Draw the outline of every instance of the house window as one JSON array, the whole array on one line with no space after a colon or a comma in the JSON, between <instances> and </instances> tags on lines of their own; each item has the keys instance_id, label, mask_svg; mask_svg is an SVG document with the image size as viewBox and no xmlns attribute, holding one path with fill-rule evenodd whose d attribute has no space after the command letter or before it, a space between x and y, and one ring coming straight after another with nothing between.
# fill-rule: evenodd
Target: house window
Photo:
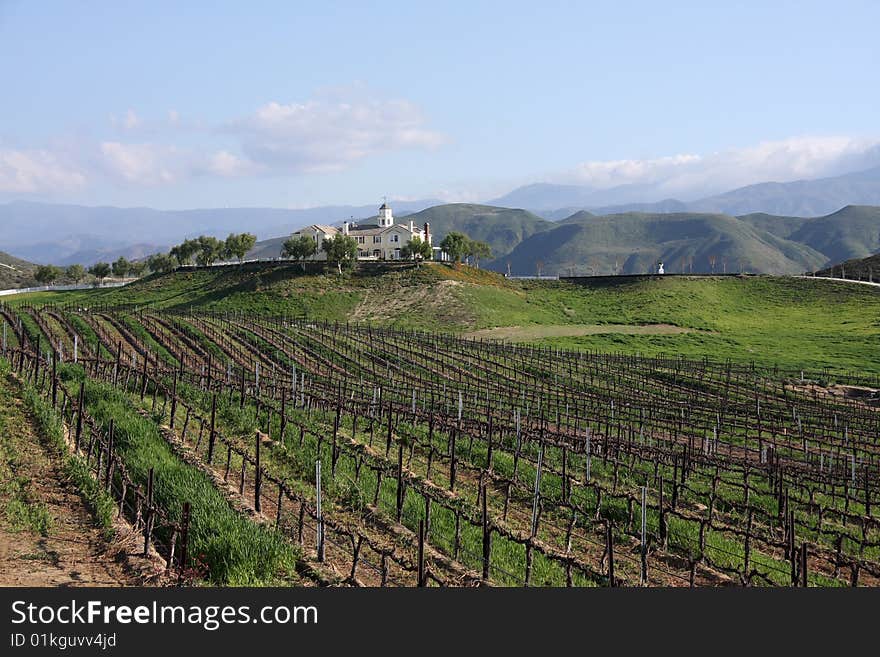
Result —
<instances>
[{"instance_id":1,"label":"house window","mask_svg":"<svg viewBox=\"0 0 880 657\"><path fill-rule=\"evenodd\" d=\"M373 242L374 244L378 244L381 243L381 236L377 235L376 234L373 238Z\"/></svg>"},{"instance_id":2,"label":"house window","mask_svg":"<svg viewBox=\"0 0 880 657\"><path fill-rule=\"evenodd\" d=\"M395 243L399 242L399 236L398 234L394 234L390 236L390 242Z\"/></svg>"},{"instance_id":3,"label":"house window","mask_svg":"<svg viewBox=\"0 0 880 657\"><path fill-rule=\"evenodd\" d=\"M382 255L381 254L380 250L377 249L373 251L373 256L377 258L378 258Z\"/></svg>"},{"instance_id":4,"label":"house window","mask_svg":"<svg viewBox=\"0 0 880 657\"><path fill-rule=\"evenodd\" d=\"M357 239L358 244L363 244L365 243L365 239L364 236L358 236Z\"/></svg>"}]
</instances>

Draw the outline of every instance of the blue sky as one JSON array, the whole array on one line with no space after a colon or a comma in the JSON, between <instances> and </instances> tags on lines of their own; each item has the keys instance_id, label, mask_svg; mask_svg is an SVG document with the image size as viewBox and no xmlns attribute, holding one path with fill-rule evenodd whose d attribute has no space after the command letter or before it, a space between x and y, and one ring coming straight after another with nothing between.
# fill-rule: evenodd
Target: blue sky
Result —
<instances>
[{"instance_id":1,"label":"blue sky","mask_svg":"<svg viewBox=\"0 0 880 657\"><path fill-rule=\"evenodd\" d=\"M0 0L0 200L23 199L168 208L242 206L298 207L342 203L370 203L382 197L484 200L527 182L548 181L606 187L624 184L659 184L668 195L686 197L767 179L816 177L880 163L880 39L880 3L876 2L706 2L366 2L127 2L85 3Z\"/></svg>"}]
</instances>

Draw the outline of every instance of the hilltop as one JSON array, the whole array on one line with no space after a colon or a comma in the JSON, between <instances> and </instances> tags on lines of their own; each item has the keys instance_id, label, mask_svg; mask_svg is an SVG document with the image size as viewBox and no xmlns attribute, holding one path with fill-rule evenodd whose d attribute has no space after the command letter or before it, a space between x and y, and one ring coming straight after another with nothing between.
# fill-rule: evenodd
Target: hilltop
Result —
<instances>
[{"instance_id":1,"label":"hilltop","mask_svg":"<svg viewBox=\"0 0 880 657\"><path fill-rule=\"evenodd\" d=\"M868 286L807 279L763 277L669 277L601 278L584 282L511 280L490 271L429 263L418 268L368 269L344 277L333 274L305 275L297 265L261 263L150 276L123 288L26 295L9 302L65 302L88 307L104 304L145 304L170 311L203 310L297 316L330 321L363 321L384 325L467 334L485 338L511 339L610 352L679 354L796 367L847 369L880 372L880 361L875 346L880 336L880 292Z\"/></svg>"},{"instance_id":2,"label":"hilltop","mask_svg":"<svg viewBox=\"0 0 880 657\"><path fill-rule=\"evenodd\" d=\"M450 232L454 231L463 232L473 239L488 243L495 258L504 256L523 240L532 235L553 227L553 223L524 210L506 208L474 204L461 204L456 203L435 206L415 213L395 217L396 223L408 224L411 220L417 227L429 223L435 246ZM248 258L278 258L284 242L288 235L258 242L248 255Z\"/></svg>"}]
</instances>

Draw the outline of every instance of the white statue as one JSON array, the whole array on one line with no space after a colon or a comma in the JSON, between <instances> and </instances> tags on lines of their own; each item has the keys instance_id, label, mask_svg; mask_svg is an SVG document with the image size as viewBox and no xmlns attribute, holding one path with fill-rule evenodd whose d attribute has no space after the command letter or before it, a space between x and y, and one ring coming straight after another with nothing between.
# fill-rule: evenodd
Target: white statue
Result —
<instances>
[{"instance_id":1,"label":"white statue","mask_svg":"<svg viewBox=\"0 0 880 657\"><path fill-rule=\"evenodd\" d=\"M661 261L658 266L658 272L656 272L660 275L662 275L665 273L664 269L664 265Z\"/></svg>"}]
</instances>

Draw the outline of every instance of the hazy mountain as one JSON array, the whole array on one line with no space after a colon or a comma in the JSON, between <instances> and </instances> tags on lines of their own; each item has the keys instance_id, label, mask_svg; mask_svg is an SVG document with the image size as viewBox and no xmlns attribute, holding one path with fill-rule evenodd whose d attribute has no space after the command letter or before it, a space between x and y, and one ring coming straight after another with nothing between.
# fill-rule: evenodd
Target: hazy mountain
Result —
<instances>
[{"instance_id":1,"label":"hazy mountain","mask_svg":"<svg viewBox=\"0 0 880 657\"><path fill-rule=\"evenodd\" d=\"M744 270L767 273L798 273L815 268L827 262L827 257L809 246L781 238L735 217L718 214L675 213L665 214L629 213L603 216L578 213L546 231L536 234L522 242L506 257L492 265L495 270L504 270L509 261L513 273L535 274L538 262L543 262L543 271L548 274L589 273L643 273L654 271L659 261L665 262L668 272L690 271L699 272L711 272L710 257L714 257L716 272Z\"/></svg>"},{"instance_id":2,"label":"hazy mountain","mask_svg":"<svg viewBox=\"0 0 880 657\"><path fill-rule=\"evenodd\" d=\"M880 167L863 171L814 180L803 180L786 183L775 183L771 182L752 185L707 198L698 200L688 204L690 211L711 211L737 215L760 212L778 215L813 217L832 213L848 205L880 205Z\"/></svg>"},{"instance_id":3,"label":"hazy mountain","mask_svg":"<svg viewBox=\"0 0 880 657\"><path fill-rule=\"evenodd\" d=\"M830 214L848 205L880 205L880 167L867 170L814 180L803 180L785 183L768 182L751 185L692 201L669 199L655 201L648 197L661 193L653 186L623 186L606 190L564 185L539 184L521 187L493 202L498 205L528 208L546 218L557 219L564 213L584 208L599 215L633 212L663 213L676 212L699 212L722 213L735 216L753 213L764 213L783 216L812 217Z\"/></svg>"},{"instance_id":4,"label":"hazy mountain","mask_svg":"<svg viewBox=\"0 0 880 657\"><path fill-rule=\"evenodd\" d=\"M0 203L0 248L41 263L63 264L78 260L88 265L92 257L106 258L151 248L156 245L167 246L201 234L213 235L222 238L232 232L251 232L262 238L277 236L311 223L336 223L352 216L360 218L374 215L379 204L364 206L332 206L304 209L252 208L229 208L164 211L147 208L94 207L24 202ZM430 200L392 202L398 214L420 210L438 203Z\"/></svg>"},{"instance_id":5,"label":"hazy mountain","mask_svg":"<svg viewBox=\"0 0 880 657\"><path fill-rule=\"evenodd\" d=\"M585 209L597 208L611 205L652 202L659 194L655 185L631 184L602 189L596 189L588 186L562 185L547 183L536 183L520 187L501 197L488 201L490 205L505 207L524 208L537 214L562 208Z\"/></svg>"}]
</instances>

